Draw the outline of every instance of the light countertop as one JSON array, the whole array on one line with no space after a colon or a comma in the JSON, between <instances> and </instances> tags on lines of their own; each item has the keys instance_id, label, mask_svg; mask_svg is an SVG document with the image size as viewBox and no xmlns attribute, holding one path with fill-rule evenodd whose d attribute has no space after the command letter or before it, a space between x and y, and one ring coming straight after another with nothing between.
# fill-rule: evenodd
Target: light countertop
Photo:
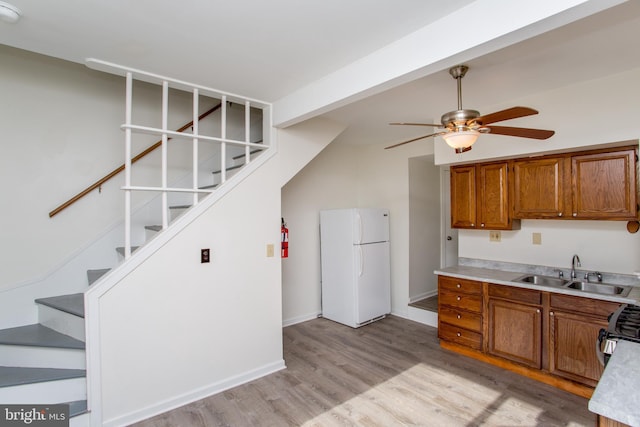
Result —
<instances>
[{"instance_id":1,"label":"light countertop","mask_svg":"<svg viewBox=\"0 0 640 427\"><path fill-rule=\"evenodd\" d=\"M635 427L640 427L640 344L624 340L619 341L589 402L588 407L590 411L625 424Z\"/></svg>"},{"instance_id":2,"label":"light countertop","mask_svg":"<svg viewBox=\"0 0 640 427\"><path fill-rule=\"evenodd\" d=\"M459 265L440 269L433 271L437 275L441 275L471 280L487 282L529 289L533 289L550 292L596 299L621 303L638 304L640 301L640 286L633 286L627 297L592 293L574 289L555 286L547 286L527 283L513 282L513 280L525 274L543 274L532 267L531 271L508 271L497 268L491 268L466 265Z\"/></svg>"}]
</instances>

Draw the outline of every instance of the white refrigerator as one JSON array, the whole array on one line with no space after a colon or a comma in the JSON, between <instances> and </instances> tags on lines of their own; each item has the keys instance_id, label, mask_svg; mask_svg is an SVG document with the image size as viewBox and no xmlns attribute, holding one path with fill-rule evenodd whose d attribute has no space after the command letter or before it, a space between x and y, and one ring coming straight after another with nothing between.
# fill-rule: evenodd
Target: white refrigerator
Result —
<instances>
[{"instance_id":1,"label":"white refrigerator","mask_svg":"<svg viewBox=\"0 0 640 427\"><path fill-rule=\"evenodd\" d=\"M391 307L389 235L389 210L374 208L365 209L320 210L320 224L322 313L322 317L356 328L379 319L390 313Z\"/></svg>"}]
</instances>

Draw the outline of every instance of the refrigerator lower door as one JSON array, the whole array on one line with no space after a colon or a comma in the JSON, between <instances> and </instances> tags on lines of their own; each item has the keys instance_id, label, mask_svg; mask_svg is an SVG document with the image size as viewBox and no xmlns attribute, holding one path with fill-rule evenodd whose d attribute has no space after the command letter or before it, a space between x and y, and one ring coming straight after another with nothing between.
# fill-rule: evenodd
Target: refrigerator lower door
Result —
<instances>
[{"instance_id":1,"label":"refrigerator lower door","mask_svg":"<svg viewBox=\"0 0 640 427\"><path fill-rule=\"evenodd\" d=\"M383 242L374 244L358 245L354 246L356 265L356 323L361 324L391 312L390 270L389 255L389 242Z\"/></svg>"}]
</instances>

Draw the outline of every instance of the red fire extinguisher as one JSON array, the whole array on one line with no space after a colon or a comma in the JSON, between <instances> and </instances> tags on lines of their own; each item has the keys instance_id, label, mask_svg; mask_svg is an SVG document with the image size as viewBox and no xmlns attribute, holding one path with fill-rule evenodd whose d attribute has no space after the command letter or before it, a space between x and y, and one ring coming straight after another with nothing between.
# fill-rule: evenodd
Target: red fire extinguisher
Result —
<instances>
[{"instance_id":1,"label":"red fire extinguisher","mask_svg":"<svg viewBox=\"0 0 640 427\"><path fill-rule=\"evenodd\" d=\"M288 258L288 244L289 240L288 235L288 228L286 228L286 224L283 217L282 219L281 217L281 258Z\"/></svg>"}]
</instances>

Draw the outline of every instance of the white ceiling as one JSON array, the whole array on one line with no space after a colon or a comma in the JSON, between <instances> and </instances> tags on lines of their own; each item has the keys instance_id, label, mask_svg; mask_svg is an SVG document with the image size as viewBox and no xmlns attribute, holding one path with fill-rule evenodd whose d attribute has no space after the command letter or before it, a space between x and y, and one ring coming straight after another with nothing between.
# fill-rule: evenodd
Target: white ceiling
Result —
<instances>
[{"instance_id":1,"label":"white ceiling","mask_svg":"<svg viewBox=\"0 0 640 427\"><path fill-rule=\"evenodd\" d=\"M0 43L79 63L90 57L152 72L270 102L274 102L375 51L439 19L471 4L474 0L256 0L182 0L178 2L163 0L9 0L22 11L22 19L16 24L0 23ZM463 106L487 113L496 108L511 107L520 98L569 84L640 67L640 0L630 1L515 45L469 60L470 71L463 81ZM429 75L327 113L327 117L350 124L341 139L357 143L393 142L424 133L424 129L389 127L389 121L439 121L440 115L457 107L455 82L443 68Z\"/></svg>"},{"instance_id":2,"label":"white ceiling","mask_svg":"<svg viewBox=\"0 0 640 427\"><path fill-rule=\"evenodd\" d=\"M306 0L114 0L7 0L22 11L22 19L15 25L0 24L0 43L80 63L87 58L94 58L175 78L269 102L273 101L438 19L473 1L468 0Z\"/></svg>"}]
</instances>

